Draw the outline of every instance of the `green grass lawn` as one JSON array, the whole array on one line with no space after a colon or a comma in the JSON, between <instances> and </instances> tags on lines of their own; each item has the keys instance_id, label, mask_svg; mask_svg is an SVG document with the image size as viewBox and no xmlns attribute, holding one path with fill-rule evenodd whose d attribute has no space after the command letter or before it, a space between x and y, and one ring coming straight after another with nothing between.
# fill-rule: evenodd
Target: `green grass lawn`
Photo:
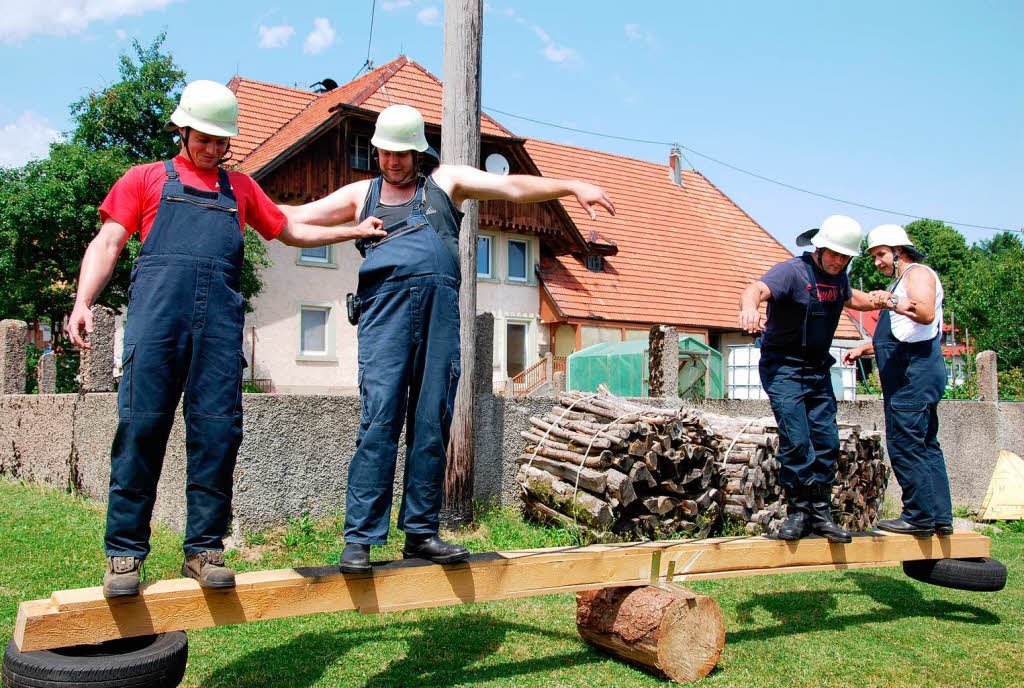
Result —
<instances>
[{"instance_id":1,"label":"green grass lawn","mask_svg":"<svg viewBox=\"0 0 1024 688\"><path fill-rule=\"evenodd\" d=\"M690 587L715 597L723 607L728 635L719 668L696 686L913 686L1023 686L1024 678L1021 639L1024 635L1024 534L1008 532L994 537L992 553L1010 568L1007 590L997 593L969 593L927 586L905 578L899 568L705 581ZM476 686L661 686L667 684L589 648L576 634L574 595L551 596L368 616L348 612L190 631L190 661L183 685L195 687ZM103 507L57 491L0 480L0 638L10 639L19 601L47 597L53 589L98 585L102 574ZM337 519L297 519L284 528L251 538L244 550L228 557L238 571L335 562L339 552ZM482 514L477 528L455 536L476 551L573 544L571 533L525 524L510 511L497 509ZM147 565L147 579L176 576L181 564L180 535L158 528ZM375 560L396 556L402 540L398 533L387 549L373 551Z\"/></svg>"}]
</instances>

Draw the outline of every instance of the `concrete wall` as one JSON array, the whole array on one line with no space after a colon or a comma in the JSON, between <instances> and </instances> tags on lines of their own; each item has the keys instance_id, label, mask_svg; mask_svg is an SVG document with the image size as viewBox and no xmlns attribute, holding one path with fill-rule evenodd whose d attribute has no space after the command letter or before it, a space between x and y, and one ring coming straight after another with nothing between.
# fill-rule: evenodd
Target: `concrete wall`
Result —
<instances>
[{"instance_id":1,"label":"concrete wall","mask_svg":"<svg viewBox=\"0 0 1024 688\"><path fill-rule=\"evenodd\" d=\"M359 398L350 396L255 395L244 395L245 434L236 468L233 531L236 535L269 527L307 512L319 517L343 510L347 475L359 418ZM105 502L109 477L109 449L117 424L115 393L84 395L0 395L0 471L7 475L73 490ZM1024 403L949 401L940 403L940 438L946 457L955 505L978 506L983 500L1000 448L1024 454ZM515 457L521 453L524 444L519 435L531 415L542 414L557 402L552 398L514 398L478 396L475 489L476 497L518 505ZM185 437L179 413L170 437L154 517L180 531L184 527ZM838 420L884 431L880 401L840 402ZM700 400L687 405L732 415L757 417L771 415L766 400ZM403 459L400 455L396 485L400 486ZM647 400L660 406L671 405L672 400Z\"/></svg>"}]
</instances>

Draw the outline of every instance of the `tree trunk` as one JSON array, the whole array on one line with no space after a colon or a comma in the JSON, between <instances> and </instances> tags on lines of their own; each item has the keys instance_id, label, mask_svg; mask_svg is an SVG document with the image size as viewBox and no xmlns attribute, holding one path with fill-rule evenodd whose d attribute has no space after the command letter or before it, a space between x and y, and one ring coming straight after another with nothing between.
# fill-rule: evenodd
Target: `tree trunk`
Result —
<instances>
[{"instance_id":1,"label":"tree trunk","mask_svg":"<svg viewBox=\"0 0 1024 688\"><path fill-rule=\"evenodd\" d=\"M476 365L474 328L476 312L476 282L478 201L465 201L462 209L465 214L460 231L460 262L462 277L460 292L460 330L462 373L455 404L444 487L445 505L441 515L442 524L449 528L471 522L473 517L473 490L474 410ZM444 164L464 164L479 168L480 163L480 82L482 22L482 0L446 0L442 140L441 154Z\"/></svg>"},{"instance_id":2,"label":"tree trunk","mask_svg":"<svg viewBox=\"0 0 1024 688\"><path fill-rule=\"evenodd\" d=\"M696 680L705 676L716 666L724 646L725 634L722 610L713 598L674 586L673 587L624 587L606 588L577 593L577 630L585 640L608 653L648 671L682 683Z\"/></svg>"}]
</instances>

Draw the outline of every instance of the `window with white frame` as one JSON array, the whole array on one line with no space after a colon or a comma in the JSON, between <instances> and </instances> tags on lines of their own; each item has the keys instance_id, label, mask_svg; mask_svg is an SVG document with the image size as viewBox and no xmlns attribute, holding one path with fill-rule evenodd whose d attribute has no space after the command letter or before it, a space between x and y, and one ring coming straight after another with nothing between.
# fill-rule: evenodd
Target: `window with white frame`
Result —
<instances>
[{"instance_id":1,"label":"window with white frame","mask_svg":"<svg viewBox=\"0 0 1024 688\"><path fill-rule=\"evenodd\" d=\"M354 135L351 140L350 161L350 167L354 169L365 170L370 170L370 146L369 137L365 135Z\"/></svg>"},{"instance_id":2,"label":"window with white frame","mask_svg":"<svg viewBox=\"0 0 1024 688\"><path fill-rule=\"evenodd\" d=\"M492 251L493 241L491 236L485 235L478 235L477 274L478 278L493 278L492 257Z\"/></svg>"},{"instance_id":3,"label":"window with white frame","mask_svg":"<svg viewBox=\"0 0 1024 688\"><path fill-rule=\"evenodd\" d=\"M300 252L299 259L301 263L321 264L326 265L331 263L331 245L327 245L319 247L306 247L300 248Z\"/></svg>"},{"instance_id":4,"label":"window with white frame","mask_svg":"<svg viewBox=\"0 0 1024 688\"><path fill-rule=\"evenodd\" d=\"M529 278L528 268L529 260L529 245L527 241L523 240L510 239L507 241L508 261L508 265L507 276L510 281L519 281L526 282Z\"/></svg>"},{"instance_id":5,"label":"window with white frame","mask_svg":"<svg viewBox=\"0 0 1024 688\"><path fill-rule=\"evenodd\" d=\"M330 312L330 307L308 306L301 306L300 311L300 354L304 356L328 356L328 327Z\"/></svg>"}]
</instances>

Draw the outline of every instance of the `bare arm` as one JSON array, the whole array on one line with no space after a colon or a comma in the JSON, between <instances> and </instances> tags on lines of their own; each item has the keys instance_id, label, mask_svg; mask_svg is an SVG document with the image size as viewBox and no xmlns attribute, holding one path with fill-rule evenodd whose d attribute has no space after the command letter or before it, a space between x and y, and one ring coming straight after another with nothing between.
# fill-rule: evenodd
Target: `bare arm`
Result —
<instances>
[{"instance_id":1,"label":"bare arm","mask_svg":"<svg viewBox=\"0 0 1024 688\"><path fill-rule=\"evenodd\" d=\"M854 362L865 356L870 356L874 355L874 348L872 340L847 351L844 355L842 361L844 365L853 365Z\"/></svg>"},{"instance_id":2,"label":"bare arm","mask_svg":"<svg viewBox=\"0 0 1024 688\"><path fill-rule=\"evenodd\" d=\"M748 286L741 295L740 304L739 327L747 333L757 332L763 330L760 313L760 305L771 298L771 292L768 286L758 279Z\"/></svg>"},{"instance_id":3,"label":"bare arm","mask_svg":"<svg viewBox=\"0 0 1024 688\"><path fill-rule=\"evenodd\" d=\"M130 233L125 227L115 221L107 220L87 248L81 266L75 303L69 320L68 333L73 344L80 348L92 348L86 337L93 332L93 318L91 308L111 277L119 254Z\"/></svg>"},{"instance_id":4,"label":"bare arm","mask_svg":"<svg viewBox=\"0 0 1024 688\"><path fill-rule=\"evenodd\" d=\"M930 324L935 318L936 281L932 273L926 269L911 270L904 278L906 284L907 298L901 298L894 309L896 313L903 315L920 324Z\"/></svg>"},{"instance_id":5,"label":"bare arm","mask_svg":"<svg viewBox=\"0 0 1024 688\"><path fill-rule=\"evenodd\" d=\"M601 205L611 216L615 214L614 206L605 192L598 186L581 181L550 178L531 175L499 175L485 172L469 166L457 165L441 165L432 175L436 183L448 193L457 207L461 207L462 202L468 199L479 200L497 199L518 202L540 202L573 195L593 220L597 218L596 207Z\"/></svg>"},{"instance_id":6,"label":"bare arm","mask_svg":"<svg viewBox=\"0 0 1024 688\"><path fill-rule=\"evenodd\" d=\"M866 311L877 310L879 307L871 297L869 293L856 289L851 289L851 298L847 300L844 306L851 309L861 311Z\"/></svg>"},{"instance_id":7,"label":"bare arm","mask_svg":"<svg viewBox=\"0 0 1024 688\"><path fill-rule=\"evenodd\" d=\"M355 221L358 215L370 184L369 179L344 186L322 199L298 206L278 205L279 209L288 217L289 222L326 227L333 227Z\"/></svg>"},{"instance_id":8,"label":"bare arm","mask_svg":"<svg viewBox=\"0 0 1024 688\"><path fill-rule=\"evenodd\" d=\"M325 227L297 222L289 219L285 227L277 237L279 241L289 246L308 248L322 246L360 238L379 238L387 235L382 228L383 224L381 220L371 216L358 225L345 225Z\"/></svg>"}]
</instances>

